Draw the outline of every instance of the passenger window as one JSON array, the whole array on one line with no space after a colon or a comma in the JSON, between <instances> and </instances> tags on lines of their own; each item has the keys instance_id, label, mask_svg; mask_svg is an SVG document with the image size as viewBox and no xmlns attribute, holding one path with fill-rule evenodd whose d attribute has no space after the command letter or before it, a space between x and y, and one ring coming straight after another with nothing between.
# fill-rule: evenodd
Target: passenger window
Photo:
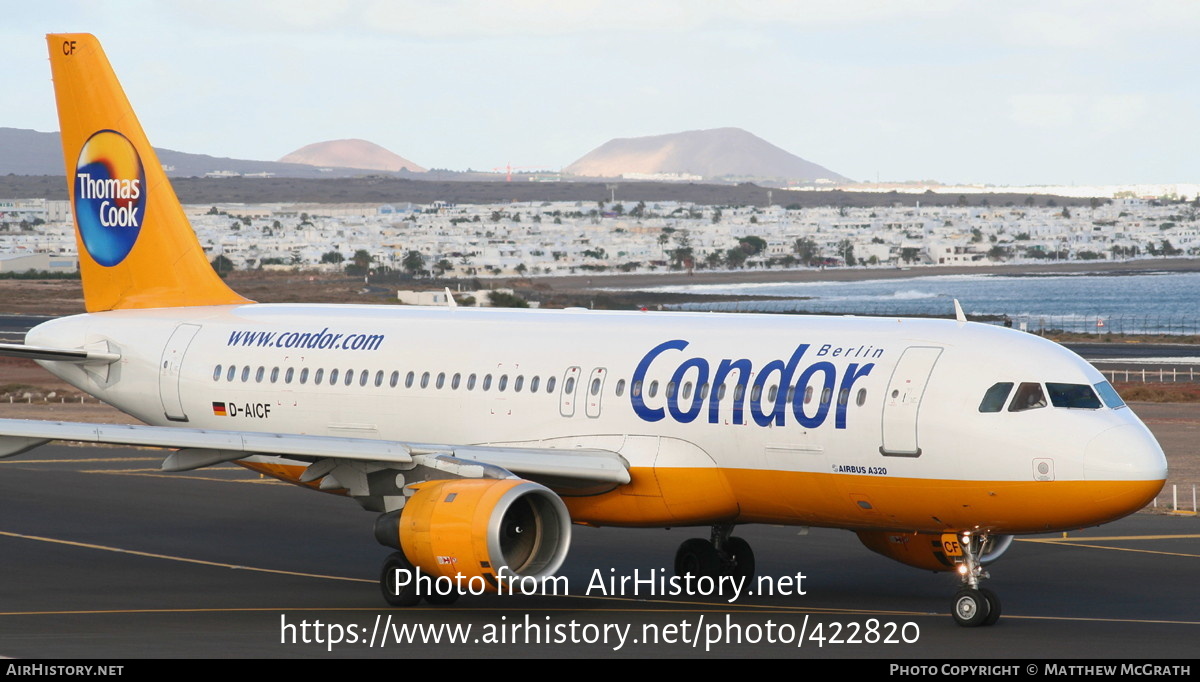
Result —
<instances>
[{"instance_id":1,"label":"passenger window","mask_svg":"<svg viewBox=\"0 0 1200 682\"><path fill-rule=\"evenodd\" d=\"M1099 409L1102 405L1095 393L1089 385L1080 384L1051 383L1047 382L1046 387L1051 403L1055 407L1085 409Z\"/></svg>"},{"instance_id":2,"label":"passenger window","mask_svg":"<svg viewBox=\"0 0 1200 682\"><path fill-rule=\"evenodd\" d=\"M759 401L761 397L762 386L756 383L751 390L751 400L755 402Z\"/></svg>"},{"instance_id":3,"label":"passenger window","mask_svg":"<svg viewBox=\"0 0 1200 682\"><path fill-rule=\"evenodd\" d=\"M393 371L390 376L389 385L391 388L395 388L399 382L399 371Z\"/></svg>"},{"instance_id":4,"label":"passenger window","mask_svg":"<svg viewBox=\"0 0 1200 682\"><path fill-rule=\"evenodd\" d=\"M329 385L336 385L339 375L339 370L335 368L331 370L329 377Z\"/></svg>"},{"instance_id":5,"label":"passenger window","mask_svg":"<svg viewBox=\"0 0 1200 682\"><path fill-rule=\"evenodd\" d=\"M720 384L717 388L717 398L718 402L725 400L726 388L726 384Z\"/></svg>"},{"instance_id":6,"label":"passenger window","mask_svg":"<svg viewBox=\"0 0 1200 682\"><path fill-rule=\"evenodd\" d=\"M666 398L670 399L675 397L676 389L676 385L673 381L666 384Z\"/></svg>"},{"instance_id":7,"label":"passenger window","mask_svg":"<svg viewBox=\"0 0 1200 682\"><path fill-rule=\"evenodd\" d=\"M531 393L536 393L539 387L540 377L536 376L532 376L530 383L530 387L529 389Z\"/></svg>"},{"instance_id":8,"label":"passenger window","mask_svg":"<svg viewBox=\"0 0 1200 682\"><path fill-rule=\"evenodd\" d=\"M631 387L631 396L635 397L639 397L641 395L642 387L642 381L634 381Z\"/></svg>"},{"instance_id":9,"label":"passenger window","mask_svg":"<svg viewBox=\"0 0 1200 682\"><path fill-rule=\"evenodd\" d=\"M324 368L320 368L315 372L313 381L314 385L320 385L323 379L324 375Z\"/></svg>"},{"instance_id":10,"label":"passenger window","mask_svg":"<svg viewBox=\"0 0 1200 682\"><path fill-rule=\"evenodd\" d=\"M222 365L218 364L214 370L213 377L213 381L215 382L220 380L221 374L223 369Z\"/></svg>"},{"instance_id":11,"label":"passenger window","mask_svg":"<svg viewBox=\"0 0 1200 682\"><path fill-rule=\"evenodd\" d=\"M625 379L620 379L617 383L615 389L615 396L619 397L623 396L625 385Z\"/></svg>"},{"instance_id":12,"label":"passenger window","mask_svg":"<svg viewBox=\"0 0 1200 682\"><path fill-rule=\"evenodd\" d=\"M520 375L515 378L514 383L514 392L521 392L524 382L523 375Z\"/></svg>"},{"instance_id":13,"label":"passenger window","mask_svg":"<svg viewBox=\"0 0 1200 682\"><path fill-rule=\"evenodd\" d=\"M740 402L744 399L745 393L745 386L742 384L736 384L734 390L733 399L735 403Z\"/></svg>"},{"instance_id":14,"label":"passenger window","mask_svg":"<svg viewBox=\"0 0 1200 682\"><path fill-rule=\"evenodd\" d=\"M242 368L241 377L241 381L244 383L249 380L250 372L250 366L246 366Z\"/></svg>"},{"instance_id":15,"label":"passenger window","mask_svg":"<svg viewBox=\"0 0 1200 682\"><path fill-rule=\"evenodd\" d=\"M786 402L791 405L793 401L795 397L796 386L790 386L787 391Z\"/></svg>"},{"instance_id":16,"label":"passenger window","mask_svg":"<svg viewBox=\"0 0 1200 682\"><path fill-rule=\"evenodd\" d=\"M498 381L498 391L502 392L506 390L508 382L508 378L507 375L501 375Z\"/></svg>"},{"instance_id":17,"label":"passenger window","mask_svg":"<svg viewBox=\"0 0 1200 682\"><path fill-rule=\"evenodd\" d=\"M289 367L285 373L284 384L291 384L293 380L295 371L294 368Z\"/></svg>"},{"instance_id":18,"label":"passenger window","mask_svg":"<svg viewBox=\"0 0 1200 682\"><path fill-rule=\"evenodd\" d=\"M778 386L771 386L768 391L768 396L767 398L768 402L775 402L778 394Z\"/></svg>"},{"instance_id":19,"label":"passenger window","mask_svg":"<svg viewBox=\"0 0 1200 682\"><path fill-rule=\"evenodd\" d=\"M428 387L430 376L430 372L424 372L421 377L420 384L420 388L424 389Z\"/></svg>"},{"instance_id":20,"label":"passenger window","mask_svg":"<svg viewBox=\"0 0 1200 682\"><path fill-rule=\"evenodd\" d=\"M707 382L699 385L697 394L699 400L705 400L708 395L710 386Z\"/></svg>"},{"instance_id":21,"label":"passenger window","mask_svg":"<svg viewBox=\"0 0 1200 682\"><path fill-rule=\"evenodd\" d=\"M803 404L807 404L811 403L813 395L813 387L810 385L805 388Z\"/></svg>"},{"instance_id":22,"label":"passenger window","mask_svg":"<svg viewBox=\"0 0 1200 682\"><path fill-rule=\"evenodd\" d=\"M484 376L481 387L484 392L490 390L492 382L492 375L488 374Z\"/></svg>"},{"instance_id":23,"label":"passenger window","mask_svg":"<svg viewBox=\"0 0 1200 682\"><path fill-rule=\"evenodd\" d=\"M591 396L596 396L599 394L601 386L601 380L598 378L594 378L592 382L590 392Z\"/></svg>"},{"instance_id":24,"label":"passenger window","mask_svg":"<svg viewBox=\"0 0 1200 682\"><path fill-rule=\"evenodd\" d=\"M467 390L474 390L476 382L476 375L473 373L469 375L466 386Z\"/></svg>"},{"instance_id":25,"label":"passenger window","mask_svg":"<svg viewBox=\"0 0 1200 682\"><path fill-rule=\"evenodd\" d=\"M374 383L375 387L381 387L383 382L384 373L381 369L376 372Z\"/></svg>"},{"instance_id":26,"label":"passenger window","mask_svg":"<svg viewBox=\"0 0 1200 682\"><path fill-rule=\"evenodd\" d=\"M299 380L299 384L306 384L309 374L309 368L303 368L300 373Z\"/></svg>"},{"instance_id":27,"label":"passenger window","mask_svg":"<svg viewBox=\"0 0 1200 682\"><path fill-rule=\"evenodd\" d=\"M849 388L843 388L839 390L838 399L838 404L843 406L848 404L849 398Z\"/></svg>"},{"instance_id":28,"label":"passenger window","mask_svg":"<svg viewBox=\"0 0 1200 682\"><path fill-rule=\"evenodd\" d=\"M226 381L231 382L233 381L236 373L236 366L230 365L227 371L226 377Z\"/></svg>"},{"instance_id":29,"label":"passenger window","mask_svg":"<svg viewBox=\"0 0 1200 682\"><path fill-rule=\"evenodd\" d=\"M411 388L414 382L415 374L413 371L407 373L405 380L405 388Z\"/></svg>"},{"instance_id":30,"label":"passenger window","mask_svg":"<svg viewBox=\"0 0 1200 682\"><path fill-rule=\"evenodd\" d=\"M865 404L867 392L865 388L860 388L857 394L856 402L857 406L862 406Z\"/></svg>"},{"instance_id":31,"label":"passenger window","mask_svg":"<svg viewBox=\"0 0 1200 682\"><path fill-rule=\"evenodd\" d=\"M829 388L824 388L822 392L821 399L821 404L827 404L830 402L832 390Z\"/></svg>"},{"instance_id":32,"label":"passenger window","mask_svg":"<svg viewBox=\"0 0 1200 682\"><path fill-rule=\"evenodd\" d=\"M461 373L456 373L452 376L451 383L451 389L456 390L459 388L461 379Z\"/></svg>"},{"instance_id":33,"label":"passenger window","mask_svg":"<svg viewBox=\"0 0 1200 682\"><path fill-rule=\"evenodd\" d=\"M1011 382L998 382L989 388L986 393L978 408L980 413L995 413L1001 411L1005 403L1014 384Z\"/></svg>"},{"instance_id":34,"label":"passenger window","mask_svg":"<svg viewBox=\"0 0 1200 682\"><path fill-rule=\"evenodd\" d=\"M1020 384L1008 409L1011 412L1018 412L1045 407L1047 403L1040 384L1029 382Z\"/></svg>"},{"instance_id":35,"label":"passenger window","mask_svg":"<svg viewBox=\"0 0 1200 682\"><path fill-rule=\"evenodd\" d=\"M366 386L369 376L368 370L363 369L365 370L361 370L359 378L359 386Z\"/></svg>"},{"instance_id":36,"label":"passenger window","mask_svg":"<svg viewBox=\"0 0 1200 682\"><path fill-rule=\"evenodd\" d=\"M354 370L348 368L345 372L343 382L345 386L349 386L353 383Z\"/></svg>"},{"instance_id":37,"label":"passenger window","mask_svg":"<svg viewBox=\"0 0 1200 682\"><path fill-rule=\"evenodd\" d=\"M691 396L692 386L691 382L685 382L682 388L681 395L681 400L689 400Z\"/></svg>"},{"instance_id":38,"label":"passenger window","mask_svg":"<svg viewBox=\"0 0 1200 682\"><path fill-rule=\"evenodd\" d=\"M656 397L658 386L658 381L651 381L648 388L648 396L652 398Z\"/></svg>"},{"instance_id":39,"label":"passenger window","mask_svg":"<svg viewBox=\"0 0 1200 682\"><path fill-rule=\"evenodd\" d=\"M271 371L270 378L270 383L277 383L279 377L280 369L277 367L273 367Z\"/></svg>"},{"instance_id":40,"label":"passenger window","mask_svg":"<svg viewBox=\"0 0 1200 682\"><path fill-rule=\"evenodd\" d=\"M556 385L556 376L552 376L548 378L546 388L546 393L553 393Z\"/></svg>"},{"instance_id":41,"label":"passenger window","mask_svg":"<svg viewBox=\"0 0 1200 682\"><path fill-rule=\"evenodd\" d=\"M565 380L564 387L564 392L569 395L574 393L575 385L575 377L569 377ZM652 383L651 388L651 396L653 396L653 392L657 383Z\"/></svg>"},{"instance_id":42,"label":"passenger window","mask_svg":"<svg viewBox=\"0 0 1200 682\"><path fill-rule=\"evenodd\" d=\"M444 387L445 383L445 372L439 372L436 379L435 383L435 387L440 390Z\"/></svg>"}]
</instances>

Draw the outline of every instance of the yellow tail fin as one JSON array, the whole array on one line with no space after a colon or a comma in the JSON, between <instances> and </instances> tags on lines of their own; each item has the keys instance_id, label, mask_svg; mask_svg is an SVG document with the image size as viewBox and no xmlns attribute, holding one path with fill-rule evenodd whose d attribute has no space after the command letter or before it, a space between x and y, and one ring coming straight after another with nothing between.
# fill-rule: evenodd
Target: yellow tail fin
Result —
<instances>
[{"instance_id":1,"label":"yellow tail fin","mask_svg":"<svg viewBox=\"0 0 1200 682\"><path fill-rule=\"evenodd\" d=\"M96 37L88 34L52 34L47 36L59 116L68 187L74 215L86 309L90 312L118 309L237 304L250 302L232 291L214 272Z\"/></svg>"}]
</instances>

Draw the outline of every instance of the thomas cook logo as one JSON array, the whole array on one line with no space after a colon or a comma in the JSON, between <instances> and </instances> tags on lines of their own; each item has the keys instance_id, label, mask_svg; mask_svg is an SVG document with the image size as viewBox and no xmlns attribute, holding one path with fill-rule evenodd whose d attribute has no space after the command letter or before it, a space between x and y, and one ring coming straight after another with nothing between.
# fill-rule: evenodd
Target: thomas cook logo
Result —
<instances>
[{"instance_id":1,"label":"thomas cook logo","mask_svg":"<svg viewBox=\"0 0 1200 682\"><path fill-rule=\"evenodd\" d=\"M137 240L145 215L146 198L144 169L140 158L132 143L124 136L112 130L102 130L92 135L83 146L78 159L74 187L74 209L82 240L88 252L95 261L104 266L114 266L123 261Z\"/></svg>"}]
</instances>

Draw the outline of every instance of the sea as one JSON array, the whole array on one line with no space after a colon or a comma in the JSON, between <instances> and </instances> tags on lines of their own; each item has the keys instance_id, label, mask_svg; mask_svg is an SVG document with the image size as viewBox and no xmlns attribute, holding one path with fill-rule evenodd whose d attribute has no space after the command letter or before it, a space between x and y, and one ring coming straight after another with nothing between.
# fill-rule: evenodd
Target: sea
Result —
<instances>
[{"instance_id":1,"label":"sea","mask_svg":"<svg viewBox=\"0 0 1200 682\"><path fill-rule=\"evenodd\" d=\"M729 300L674 304L668 307L675 309L720 311L953 317L953 299L957 299L969 318L1038 331L1056 330L1100 334L1200 334L1200 272L1166 272L1144 271L1131 273L1030 274L1026 275L963 274L924 276L902 279L870 280L843 282L795 282L664 286L647 289L653 291L727 296ZM779 297L783 300L754 300L759 296Z\"/></svg>"}]
</instances>

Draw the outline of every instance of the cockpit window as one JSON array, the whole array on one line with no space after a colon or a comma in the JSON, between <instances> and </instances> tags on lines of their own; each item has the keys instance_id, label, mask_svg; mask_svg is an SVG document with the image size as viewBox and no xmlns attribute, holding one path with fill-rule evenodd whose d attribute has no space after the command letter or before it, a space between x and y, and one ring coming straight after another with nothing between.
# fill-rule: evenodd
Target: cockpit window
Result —
<instances>
[{"instance_id":1,"label":"cockpit window","mask_svg":"<svg viewBox=\"0 0 1200 682\"><path fill-rule=\"evenodd\" d=\"M1048 383L1046 387L1050 397L1051 404L1055 407L1077 408L1084 409L1100 409L1101 403L1090 386L1082 384Z\"/></svg>"},{"instance_id":2,"label":"cockpit window","mask_svg":"<svg viewBox=\"0 0 1200 682\"><path fill-rule=\"evenodd\" d=\"M989 388L979 406L979 412L984 413L992 413L1001 411L1010 392L1013 386L1013 382L998 382Z\"/></svg>"},{"instance_id":3,"label":"cockpit window","mask_svg":"<svg viewBox=\"0 0 1200 682\"><path fill-rule=\"evenodd\" d=\"M1031 382L1026 382L1020 384L1008 409L1011 412L1017 412L1045 407L1047 403L1040 384Z\"/></svg>"},{"instance_id":4,"label":"cockpit window","mask_svg":"<svg viewBox=\"0 0 1200 682\"><path fill-rule=\"evenodd\" d=\"M1105 405L1111 409L1117 409L1126 406L1124 402L1120 397L1113 386L1107 381L1103 381L1095 384L1095 388Z\"/></svg>"}]
</instances>

